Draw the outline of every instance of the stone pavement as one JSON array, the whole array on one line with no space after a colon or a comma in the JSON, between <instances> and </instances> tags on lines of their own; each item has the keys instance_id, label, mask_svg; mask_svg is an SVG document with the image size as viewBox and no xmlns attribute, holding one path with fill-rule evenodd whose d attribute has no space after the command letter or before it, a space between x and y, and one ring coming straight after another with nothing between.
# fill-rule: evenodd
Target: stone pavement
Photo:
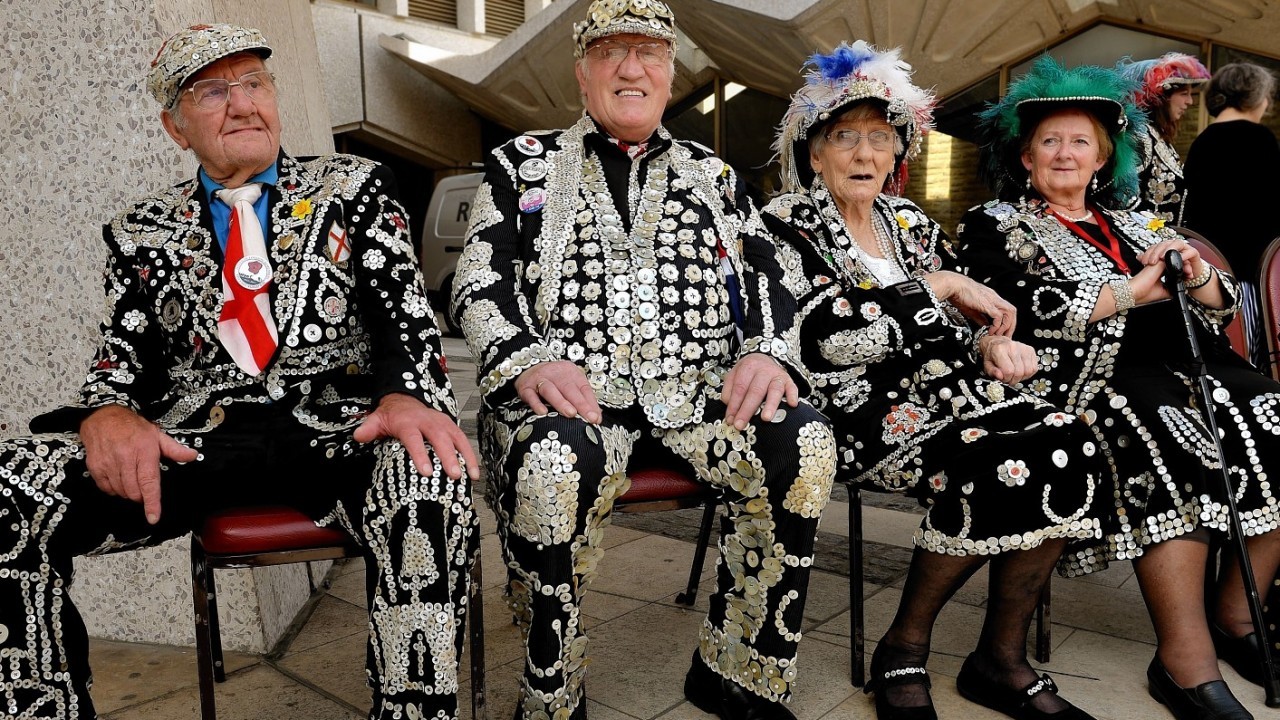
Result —
<instances>
[{"instance_id":1,"label":"stone pavement","mask_svg":"<svg viewBox=\"0 0 1280 720\"><path fill-rule=\"evenodd\" d=\"M606 534L607 552L584 606L592 642L588 713L592 720L709 720L683 699L682 686L714 576L715 553L709 553L697 604L692 610L674 602L687 576L699 514L697 510L617 516ZM220 719L358 720L366 715L371 700L364 680L366 622L362 563L357 560L333 568L330 587L317 594L309 618L268 657L228 654L228 679L216 689ZM1125 562L1085 578L1053 580L1052 661L1042 667L1055 677L1064 696L1102 720L1162 719L1172 717L1146 693L1145 669L1154 651L1154 637L1130 566ZM800 679L791 707L800 720L850 720L875 717L872 701L849 683L847 556L847 494L839 487L823 518L800 651ZM96 640L92 644L95 702L106 720L196 720L199 716L193 649ZM921 517L913 501L895 496L863 493L868 656L894 614L910 556L910 538ZM476 492L483 536L485 628L490 720L505 720L511 716L524 651L501 596L505 578L492 516ZM982 720L1004 717L960 699L952 680L976 641L986 598L985 573L980 573L947 605L936 627L930 664L935 702L942 720ZM461 340L448 338L445 343L453 383L464 412L463 427L474 437L479 395L475 388L475 368ZM1245 682L1224 664L1224 677L1259 720L1280 715L1264 706L1262 690ZM460 702L463 718L470 718L468 660L464 658Z\"/></svg>"}]
</instances>

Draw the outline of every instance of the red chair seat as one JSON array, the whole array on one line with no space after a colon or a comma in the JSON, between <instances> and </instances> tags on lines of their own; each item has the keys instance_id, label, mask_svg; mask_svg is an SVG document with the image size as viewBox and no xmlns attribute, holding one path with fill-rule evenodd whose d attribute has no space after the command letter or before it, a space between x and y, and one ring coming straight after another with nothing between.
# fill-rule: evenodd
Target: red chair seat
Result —
<instances>
[{"instance_id":1,"label":"red chair seat","mask_svg":"<svg viewBox=\"0 0 1280 720\"><path fill-rule=\"evenodd\" d=\"M629 490L616 502L626 504L655 501L705 497L713 494L709 486L698 482L688 473L668 468L649 467L627 472L631 482Z\"/></svg>"},{"instance_id":2,"label":"red chair seat","mask_svg":"<svg viewBox=\"0 0 1280 720\"><path fill-rule=\"evenodd\" d=\"M339 529L317 527L313 520L299 510L282 506L262 506L264 507L238 508L217 513L208 517L198 535L207 553L233 555L275 552L316 547L341 546L350 542L345 532Z\"/></svg>"}]
</instances>

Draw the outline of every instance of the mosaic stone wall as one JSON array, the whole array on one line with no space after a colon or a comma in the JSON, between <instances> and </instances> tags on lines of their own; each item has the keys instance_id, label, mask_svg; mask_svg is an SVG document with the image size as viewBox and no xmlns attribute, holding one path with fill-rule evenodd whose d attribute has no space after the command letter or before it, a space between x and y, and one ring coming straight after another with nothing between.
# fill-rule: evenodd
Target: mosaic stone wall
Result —
<instances>
[{"instance_id":1,"label":"mosaic stone wall","mask_svg":"<svg viewBox=\"0 0 1280 720\"><path fill-rule=\"evenodd\" d=\"M0 19L0 246L0 344L0 438L20 434L33 414L72 399L93 350L103 306L101 225L138 195L191 176L196 164L165 135L142 82L160 40L180 27L203 21L241 22L263 28L281 60L272 64L288 90L282 101L285 145L293 154L315 154L333 149L323 91L316 77L317 58L309 2L303 0L26 0L5 3ZM119 639L179 644L192 643L189 565L186 539L150 549L78 562L73 595L93 635ZM305 569L289 567L220 575L225 644L230 648L262 651L275 642L307 596Z\"/></svg>"}]
</instances>

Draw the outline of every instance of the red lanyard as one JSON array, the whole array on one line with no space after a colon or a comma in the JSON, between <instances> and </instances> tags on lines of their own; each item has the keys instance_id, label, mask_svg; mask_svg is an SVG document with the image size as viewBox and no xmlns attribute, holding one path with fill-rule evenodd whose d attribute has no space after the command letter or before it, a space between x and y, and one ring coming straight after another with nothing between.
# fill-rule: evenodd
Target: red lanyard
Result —
<instances>
[{"instance_id":1,"label":"red lanyard","mask_svg":"<svg viewBox=\"0 0 1280 720\"><path fill-rule=\"evenodd\" d=\"M1083 230L1079 225L1055 210L1050 211L1078 237L1086 241L1109 257L1125 275L1130 275L1130 269L1121 254L1121 243L1110 230L1109 226L1100 212L1093 214L1100 229L1109 242L1109 247L1102 244L1089 233Z\"/></svg>"}]
</instances>

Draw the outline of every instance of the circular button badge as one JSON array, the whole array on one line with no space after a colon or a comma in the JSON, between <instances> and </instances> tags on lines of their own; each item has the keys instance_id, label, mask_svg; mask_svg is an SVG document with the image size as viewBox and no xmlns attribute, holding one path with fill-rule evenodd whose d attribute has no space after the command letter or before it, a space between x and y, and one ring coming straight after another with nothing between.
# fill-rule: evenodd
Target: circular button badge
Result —
<instances>
[{"instance_id":1,"label":"circular button badge","mask_svg":"<svg viewBox=\"0 0 1280 720\"><path fill-rule=\"evenodd\" d=\"M245 256L238 261L235 267L234 276L237 282L244 288L248 290L258 290L267 284L272 278L272 269L265 258L257 256Z\"/></svg>"}]
</instances>

